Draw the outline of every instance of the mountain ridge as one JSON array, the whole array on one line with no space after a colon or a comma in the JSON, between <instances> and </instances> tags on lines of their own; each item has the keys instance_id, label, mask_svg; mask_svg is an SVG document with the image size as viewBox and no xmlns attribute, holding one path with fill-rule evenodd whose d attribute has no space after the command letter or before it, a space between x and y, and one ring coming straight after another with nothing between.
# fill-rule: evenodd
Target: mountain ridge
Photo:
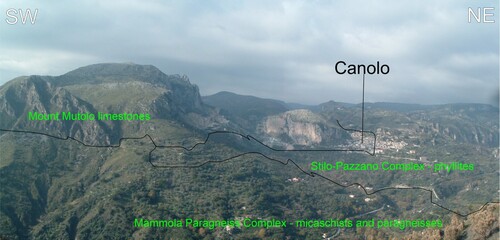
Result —
<instances>
[{"instance_id":1,"label":"mountain ridge","mask_svg":"<svg viewBox=\"0 0 500 240\"><path fill-rule=\"evenodd\" d=\"M464 102L446 103L426 104L410 103L390 102L383 101L379 102L365 102L366 107L373 107L386 109L391 110L406 111L425 110L433 107L448 106L476 107L486 107L494 109L499 109L499 107L493 105L488 103ZM266 100L278 102L288 107L289 110L302 108L305 109L314 109L319 107L323 105L334 104L343 106L356 107L361 107L361 103L354 103L342 102L333 100L329 100L318 104L305 104L298 102L287 102L282 100L265 97L259 97L251 95L245 94L241 94L233 92L227 91L221 91L216 93L202 96L203 99L209 99L216 96L225 95L229 94L234 97L250 98L254 98L260 100Z\"/></svg>"},{"instance_id":2,"label":"mountain ridge","mask_svg":"<svg viewBox=\"0 0 500 240\"><path fill-rule=\"evenodd\" d=\"M285 149L363 148L358 132L344 131L338 127L337 120L349 129L361 129L361 105L333 101L297 109L282 101L240 95L226 92L214 102L200 96L199 90L187 77L163 74L156 66L131 64L97 64L77 69L61 76L33 76L17 78L0 87L0 128L38 131L64 137L69 136L90 145L121 145L115 148L89 148L75 142L11 132L0 132L0 203L0 237L11 239L66 239L162 238L166 234L179 239L240 237L246 239L257 238L255 229L171 229L135 228L131 226L135 218L154 219L235 219L243 216L265 219L340 219L362 215L382 206L390 206L376 213L381 219L429 218L439 214L446 222L448 214L428 204L428 197L415 196L408 191L372 196L359 195L359 189L346 189L325 185L320 178L300 178L295 168L280 167L254 156L246 156L220 164L208 164L196 169L154 169L149 162L186 165L220 160L224 156L233 156L242 151L254 152L261 151L241 136L216 136L207 144L188 152L175 148L162 149L156 146L190 146L203 141L207 133L217 130L226 130L254 136L270 147ZM494 199L494 184L484 184L497 181L495 160L498 156L498 110L482 105L458 104L430 107L413 106L412 111L405 111L404 105L368 102L365 106L365 129L377 134L377 157L354 153L317 153L313 155L302 153L283 153L282 159L294 159L293 163L305 170L310 168L311 161L357 163L391 161L399 163L467 162L477 164L477 172L444 171L423 173L392 172L388 174L377 172L327 172L323 174L345 185L353 181L374 189L404 185L431 188L443 199L434 199L445 206L453 205L453 209L479 209L478 204ZM34 110L43 112L72 111L80 112L149 113L152 117L151 121L41 122L27 122L26 113ZM301 229L292 226L284 229L267 229L261 236L280 239L288 237L318 239L322 233L313 229ZM400 236L401 232L378 230L381 238ZM355 232L347 230L342 233L346 238L355 236ZM369 136L365 136L365 146L373 142ZM143 137L146 133L154 143ZM487 229L494 228L491 221ZM153 157L147 154L155 150Z\"/></svg>"}]
</instances>

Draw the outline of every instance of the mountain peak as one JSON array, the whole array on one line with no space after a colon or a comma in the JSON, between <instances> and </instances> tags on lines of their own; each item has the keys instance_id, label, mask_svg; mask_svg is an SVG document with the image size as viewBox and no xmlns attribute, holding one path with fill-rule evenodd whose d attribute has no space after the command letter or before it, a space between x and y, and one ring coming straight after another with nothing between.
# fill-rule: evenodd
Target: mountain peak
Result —
<instances>
[{"instance_id":1,"label":"mountain peak","mask_svg":"<svg viewBox=\"0 0 500 240\"><path fill-rule=\"evenodd\" d=\"M101 63L97 64L94 64L78 68L63 75L70 76L97 76L120 75L133 75L142 74L145 72L163 73L159 69L151 65L143 65L132 63Z\"/></svg>"},{"instance_id":2,"label":"mountain peak","mask_svg":"<svg viewBox=\"0 0 500 240\"><path fill-rule=\"evenodd\" d=\"M56 85L63 86L86 83L93 84L97 83L114 82L143 81L142 82L156 83L163 82L170 78L153 65L143 65L132 63L102 63L98 64L94 64L78 68L63 75L56 77L53 81Z\"/></svg>"}]
</instances>

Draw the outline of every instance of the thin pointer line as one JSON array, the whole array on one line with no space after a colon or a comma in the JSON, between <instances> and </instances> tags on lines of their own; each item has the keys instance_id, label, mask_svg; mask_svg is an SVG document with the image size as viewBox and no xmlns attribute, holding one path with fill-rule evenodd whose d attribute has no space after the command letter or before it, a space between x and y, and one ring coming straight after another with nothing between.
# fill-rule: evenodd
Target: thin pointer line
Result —
<instances>
[{"instance_id":1,"label":"thin pointer line","mask_svg":"<svg viewBox=\"0 0 500 240\"><path fill-rule=\"evenodd\" d=\"M362 115L361 122L362 120L361 127L361 143L363 143L364 137L364 114L365 96L365 75L363 72L363 80L362 97Z\"/></svg>"}]
</instances>

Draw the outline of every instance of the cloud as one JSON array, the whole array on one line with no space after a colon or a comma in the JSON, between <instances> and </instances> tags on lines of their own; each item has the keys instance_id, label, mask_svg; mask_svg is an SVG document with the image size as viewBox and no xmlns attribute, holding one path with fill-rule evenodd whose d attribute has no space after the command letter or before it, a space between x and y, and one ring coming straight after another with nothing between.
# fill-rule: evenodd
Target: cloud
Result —
<instances>
[{"instance_id":1,"label":"cloud","mask_svg":"<svg viewBox=\"0 0 500 240\"><path fill-rule=\"evenodd\" d=\"M467 7L481 6L479 2L446 0L437 2L405 1L244 1L145 1L131 0L116 2L88 0L75 2L46 1L42 6L39 1L5 1L0 4L2 12L11 7L40 8L36 25L27 26L0 24L0 84L18 75L35 74L60 74L82 65L98 62L132 62L155 65L167 73L187 74L205 95L224 90L264 97L311 104L331 100L353 102L360 102L361 76L341 76L335 73L333 65L340 60L356 64L370 64L378 61L391 65L391 74L382 76L367 76L367 100L426 103L469 102L491 102L492 96L483 94L485 90L498 89L499 54L498 23L492 24L467 24ZM487 2L497 9L499 3Z\"/></svg>"}]
</instances>

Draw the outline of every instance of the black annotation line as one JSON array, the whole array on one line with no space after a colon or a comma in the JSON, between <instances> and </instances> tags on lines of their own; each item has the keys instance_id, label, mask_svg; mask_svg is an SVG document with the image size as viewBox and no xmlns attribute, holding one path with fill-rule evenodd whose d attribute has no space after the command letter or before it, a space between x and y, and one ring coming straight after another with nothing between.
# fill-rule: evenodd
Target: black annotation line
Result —
<instances>
[{"instance_id":1,"label":"black annotation line","mask_svg":"<svg viewBox=\"0 0 500 240\"><path fill-rule=\"evenodd\" d=\"M155 165L152 161L152 153L158 148L180 148L186 151L192 151L198 146L206 144L212 135L217 134L231 134L241 136L241 137L250 141L253 140L271 150L279 152L363 152L374 156L376 134L370 131L364 131L374 135L374 146L373 153L362 149L322 149L304 150L306 149L292 150L276 149L267 145L250 135L244 135L240 133L228 131L216 131L208 133L205 141L197 143L190 147L186 147L178 145L158 145L149 134L146 134L142 137L126 137L120 138L117 145L90 145L70 136L62 137L34 131L15 130L7 129L0 129L0 131L18 133L22 133L40 135L60 140L72 140L86 147L99 148L120 148L123 140L139 140L148 138L155 147L149 151L148 160L152 167L157 168L199 168L205 165L213 163L223 163L247 155L257 155L271 161L285 165L289 165L290 163L303 173L311 177L318 177L343 188L349 188L355 186L359 187L364 191L365 195L373 195L383 191L392 190L417 190L429 192L430 202L434 205L462 217L466 217L480 211L488 205L491 204L498 204L500 202L494 201L488 202L484 204L477 210L464 214L446 207L434 201L433 195L433 191L423 187L387 187L368 192L362 184L356 182L349 184L342 184L321 174L307 171L302 168L290 158L286 160L286 162L270 157L260 152L254 151L245 152L222 160L208 160L199 164L193 165ZM352 131L363 132L360 130L343 128L337 120L337 122L342 129L348 131Z\"/></svg>"},{"instance_id":2,"label":"black annotation line","mask_svg":"<svg viewBox=\"0 0 500 240\"><path fill-rule=\"evenodd\" d=\"M363 143L364 137L364 119L365 101L365 74L363 74L362 87L362 108L361 125L361 143Z\"/></svg>"},{"instance_id":3,"label":"black annotation line","mask_svg":"<svg viewBox=\"0 0 500 240\"><path fill-rule=\"evenodd\" d=\"M153 141L155 148L180 148L186 151L190 151L194 150L197 146L204 145L207 143L212 135L221 134L226 134L239 136L245 139L254 141L266 148L273 151L278 152L361 152L366 153L372 156L376 155L375 154L376 142L376 134L371 131L366 131L354 129L344 128L341 124L337 119L337 123L344 131L364 132L372 134L374 139L372 148L371 152L363 149L295 149L291 150L281 149L277 149L267 145L256 138L250 135L245 135L237 132L231 131L216 131L208 133L207 136L203 142L199 142L188 148L183 146L177 145L158 145ZM143 138L147 136L152 140L150 136L147 133Z\"/></svg>"},{"instance_id":4,"label":"black annotation line","mask_svg":"<svg viewBox=\"0 0 500 240\"><path fill-rule=\"evenodd\" d=\"M117 145L91 145L87 144L82 141L70 136L62 137L40 132L32 131L20 130L0 129L0 131L9 132L34 134L41 135L49 137L60 140L73 140L86 147L101 148L119 148L123 140L138 140L146 138L149 138L154 146L153 150L150 153L150 159L151 157L151 153L157 149L155 148L178 148L182 149L186 151L192 151L197 147L201 145L205 145L209 141L211 136L218 134L236 135L248 140L253 140L264 147L270 150L277 152L361 152L366 153L372 156L375 156L376 140L376 134L371 131L366 131L354 129L344 128L337 119L337 123L341 129L348 131L359 132L363 133L363 132L372 134L374 139L373 144L371 151L369 151L362 149L295 149L291 150L281 149L277 149L267 145L256 138L250 135L245 135L237 132L231 131L214 131L207 134L207 136L203 142L196 142L193 146L189 147L185 147L181 145L158 145L149 134L145 134L144 136L140 137L124 137L120 138ZM160 166L155 166L152 162L151 164L155 167L162 167Z\"/></svg>"}]
</instances>

